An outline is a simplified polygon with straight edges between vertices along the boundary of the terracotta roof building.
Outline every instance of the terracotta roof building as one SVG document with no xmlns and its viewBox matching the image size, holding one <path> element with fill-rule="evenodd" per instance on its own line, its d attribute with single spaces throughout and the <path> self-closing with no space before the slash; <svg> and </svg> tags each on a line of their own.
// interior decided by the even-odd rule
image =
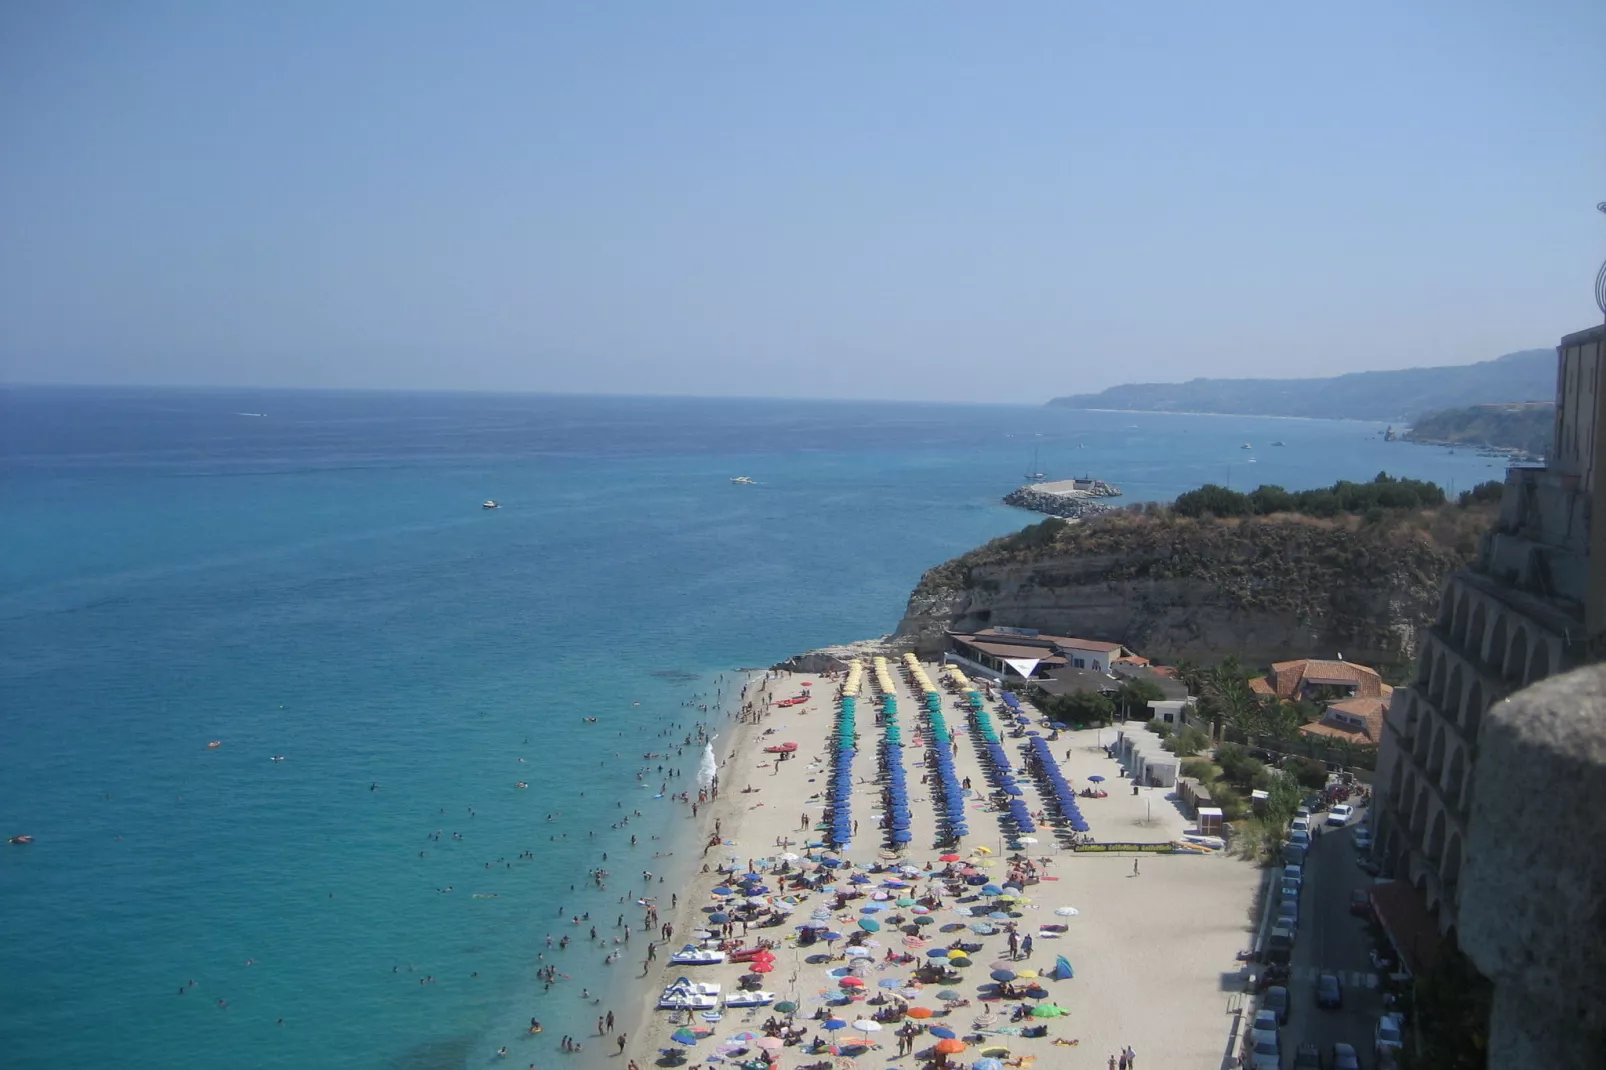
<svg viewBox="0 0 1606 1070">
<path fill-rule="evenodd" d="M 1383 696 L 1385 687 L 1379 674 L 1370 667 L 1340 660 L 1302 659 L 1274 664 L 1268 676 L 1252 679 L 1248 684 L 1257 694 L 1292 699 L 1316 699 L 1328 697 L 1336 691 L 1353 698 L 1379 698 Z"/>
<path fill-rule="evenodd" d="M 1301 727 L 1301 732 L 1308 735 L 1342 739 L 1361 745 L 1380 746 L 1385 719 L 1393 689 L 1383 684 L 1381 697 L 1354 698 L 1329 704 L 1321 720 Z"/>
</svg>

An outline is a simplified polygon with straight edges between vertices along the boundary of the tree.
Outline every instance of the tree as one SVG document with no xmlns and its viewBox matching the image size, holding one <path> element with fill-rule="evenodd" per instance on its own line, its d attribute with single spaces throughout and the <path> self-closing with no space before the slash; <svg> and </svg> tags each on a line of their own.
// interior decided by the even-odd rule
<svg viewBox="0 0 1606 1070">
<path fill-rule="evenodd" d="M 1198 754 L 1209 746 L 1210 742 L 1208 735 L 1195 725 L 1188 725 L 1174 735 L 1166 744 L 1167 748 L 1180 757 L 1189 757 Z"/>
<path fill-rule="evenodd" d="M 1296 704 L 1272 698 L 1262 704 L 1261 727 L 1262 734 L 1274 740 L 1284 742 L 1299 738 L 1300 729 L 1306 722 Z"/>
<path fill-rule="evenodd" d="M 1238 785 L 1251 785 L 1256 774 L 1264 767 L 1263 763 L 1249 755 L 1246 748 L 1238 744 L 1228 743 L 1217 747 L 1216 760 L 1227 780 Z"/>
<path fill-rule="evenodd" d="M 1046 710 L 1053 721 L 1077 725 L 1108 721 L 1114 717 L 1115 704 L 1109 696 L 1097 691 L 1072 692 L 1048 700 Z"/>
<path fill-rule="evenodd" d="M 1151 714 L 1147 707 L 1148 702 L 1164 700 L 1164 693 L 1158 685 L 1148 679 L 1128 679 L 1118 689 L 1115 701 L 1123 716 L 1147 719 Z"/>
</svg>

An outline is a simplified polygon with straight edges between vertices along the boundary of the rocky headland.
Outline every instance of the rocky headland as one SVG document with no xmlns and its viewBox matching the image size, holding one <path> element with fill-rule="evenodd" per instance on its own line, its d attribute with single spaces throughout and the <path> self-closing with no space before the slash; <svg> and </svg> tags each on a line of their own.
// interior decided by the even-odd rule
<svg viewBox="0 0 1606 1070">
<path fill-rule="evenodd" d="M 1054 518 L 999 539 L 927 571 L 911 595 L 904 618 L 889 642 L 929 655 L 941 650 L 944 630 L 1009 625 L 1126 643 L 1152 659 L 1213 661 L 1230 654 L 1253 666 L 1316 654 L 1336 655 L 1380 666 L 1401 665 L 1416 656 L 1418 630 L 1433 622 L 1447 573 L 1472 562 L 1495 509 L 1486 503 L 1323 517 L 1286 513 L 1236 518 L 1188 517 L 1162 507 L 1108 511 L 1071 524 Z"/>
</svg>

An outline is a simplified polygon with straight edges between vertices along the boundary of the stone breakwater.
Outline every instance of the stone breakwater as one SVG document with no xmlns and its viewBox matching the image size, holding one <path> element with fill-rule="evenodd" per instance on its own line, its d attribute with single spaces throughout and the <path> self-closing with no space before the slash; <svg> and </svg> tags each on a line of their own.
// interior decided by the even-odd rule
<svg viewBox="0 0 1606 1070">
<path fill-rule="evenodd" d="M 1055 492 L 1042 489 L 1042 485 L 1031 485 L 1021 487 L 1002 498 L 1003 504 L 1024 508 L 1056 517 L 1071 519 L 1082 519 L 1111 511 L 1111 507 L 1097 502 L 1094 493 L 1085 491 L 1069 492 Z M 1108 484 L 1099 484 L 1107 488 Z"/>
</svg>

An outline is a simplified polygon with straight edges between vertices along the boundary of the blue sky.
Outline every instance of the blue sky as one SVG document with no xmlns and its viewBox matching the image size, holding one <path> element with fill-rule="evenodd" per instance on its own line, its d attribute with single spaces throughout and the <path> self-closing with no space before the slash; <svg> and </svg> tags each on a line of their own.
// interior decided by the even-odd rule
<svg viewBox="0 0 1606 1070">
<path fill-rule="evenodd" d="M 62 2 L 0 7 L 0 378 L 17 381 L 492 389 L 1029 401 L 1121 382 L 1246 375 L 1297 376 L 1486 359 L 1598 322 L 1590 287 L 1606 246 L 1606 74 L 1606 5 L 1594 0 L 1351 4 L 1170 3 L 437 3 L 288 0 L 272 4 Z"/>
</svg>

